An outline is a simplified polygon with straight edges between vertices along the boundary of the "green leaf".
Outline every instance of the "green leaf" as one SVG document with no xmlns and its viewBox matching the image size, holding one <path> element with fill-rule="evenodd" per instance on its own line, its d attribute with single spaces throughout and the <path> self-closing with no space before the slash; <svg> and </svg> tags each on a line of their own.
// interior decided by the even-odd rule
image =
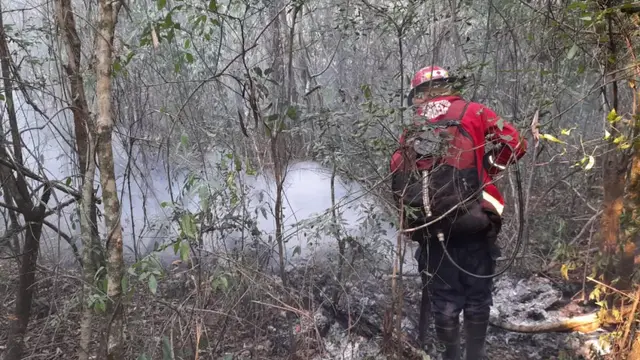
<svg viewBox="0 0 640 360">
<path fill-rule="evenodd" d="M 561 135 L 569 136 L 572 130 L 576 128 L 574 127 L 573 127 L 569 129 L 561 129 Z"/>
<path fill-rule="evenodd" d="M 576 2 L 571 2 L 567 7 L 568 10 L 585 10 L 587 9 L 587 5 L 585 2 L 575 1 Z"/>
<path fill-rule="evenodd" d="M 607 117 L 607 121 L 612 124 L 619 122 L 621 119 L 622 121 L 622 116 L 619 116 L 614 108 L 608 113 Z"/>
<path fill-rule="evenodd" d="M 163 360 L 174 360 L 173 348 L 169 339 L 167 336 L 163 336 L 162 345 Z"/>
<path fill-rule="evenodd" d="M 619 144 L 624 140 L 625 140 L 626 137 L 624 135 L 620 135 L 614 139 L 613 142 L 615 144 Z"/>
<path fill-rule="evenodd" d="M 569 267 L 565 264 L 562 264 L 561 271 L 562 276 L 567 280 L 569 279 L 568 276 Z"/>
<path fill-rule="evenodd" d="M 65 182 L 66 186 L 70 186 L 71 182 L 72 181 L 70 177 L 67 177 L 66 181 Z"/>
<path fill-rule="evenodd" d="M 192 54 L 190 53 L 185 53 L 185 58 L 188 63 L 192 63 L 194 62 L 194 58 Z"/>
<path fill-rule="evenodd" d="M 166 4 L 166 0 L 157 0 L 157 6 L 158 10 L 160 10 L 164 8 L 165 8 Z"/>
<path fill-rule="evenodd" d="M 570 49 L 568 53 L 567 54 L 567 59 L 570 60 L 574 57 L 578 49 L 578 48 L 577 44 L 574 44 Z"/>
<path fill-rule="evenodd" d="M 215 278 L 214 278 L 211 284 L 212 288 L 213 291 L 220 290 L 224 291 L 229 288 L 229 283 L 227 277 L 223 274 L 219 276 Z"/>
<path fill-rule="evenodd" d="M 5 101 L 5 96 L 2 94 L 0 94 L 0 101 Z"/>
<path fill-rule="evenodd" d="M 208 10 L 212 12 L 218 11 L 217 10 L 217 4 L 216 0 L 210 0 L 208 7 Z"/>
<path fill-rule="evenodd" d="M 178 253 L 180 250 L 180 246 L 181 242 L 177 241 L 173 244 L 172 248 L 173 247 L 174 254 L 178 254 Z"/>
<path fill-rule="evenodd" d="M 541 134 L 540 137 L 546 140 L 557 143 L 563 144 L 565 143 L 554 136 L 549 134 Z"/>
<path fill-rule="evenodd" d="M 629 149 L 631 146 L 632 145 L 628 142 L 626 141 L 622 143 L 618 146 L 619 149 L 624 150 Z"/>
<path fill-rule="evenodd" d="M 181 138 L 181 142 L 182 146 L 186 148 L 187 146 L 188 148 L 188 136 L 186 134 L 182 134 Z"/>
<path fill-rule="evenodd" d="M 190 39 L 186 39 L 184 44 L 184 48 L 187 49 L 189 49 L 191 46 L 191 41 Z"/>
<path fill-rule="evenodd" d="M 246 159 L 245 162 L 245 170 L 246 174 L 252 176 L 256 174 L 257 173 L 255 169 L 254 170 L 250 163 L 249 159 Z"/>
<path fill-rule="evenodd" d="M 194 239 L 196 238 L 197 231 L 197 227 L 193 215 L 189 214 L 186 214 L 181 217 L 180 222 L 181 228 L 187 237 Z"/>
<path fill-rule="evenodd" d="M 182 241 L 180 245 L 180 257 L 182 261 L 187 261 L 188 259 L 190 249 L 189 244 L 187 241 Z"/>
<path fill-rule="evenodd" d="M 287 110 L 286 114 L 290 119 L 295 120 L 297 119 L 297 111 L 296 107 L 292 106 L 290 106 Z"/>
<path fill-rule="evenodd" d="M 174 71 L 175 73 L 179 73 L 181 68 L 181 64 L 177 62 L 174 65 Z"/>
<path fill-rule="evenodd" d="M 126 292 L 128 288 L 128 278 L 127 276 L 123 276 L 121 280 L 121 285 L 123 293 L 124 292 Z"/>
<path fill-rule="evenodd" d="M 157 280 L 155 276 L 156 275 L 151 274 L 149 277 L 148 284 L 150 291 L 155 295 L 157 291 Z"/>
<path fill-rule="evenodd" d="M 96 310 L 97 310 L 100 312 L 105 312 L 106 310 L 106 305 L 104 301 L 101 299 L 99 297 L 96 301 L 95 306 Z"/>
<path fill-rule="evenodd" d="M 502 118 L 498 118 L 496 122 L 496 125 L 500 131 L 502 131 L 504 127 L 504 119 Z"/>
<path fill-rule="evenodd" d="M 119 60 L 117 59 L 116 59 L 113 64 L 113 68 L 116 73 L 120 71 L 122 68 L 122 66 Z"/>
<path fill-rule="evenodd" d="M 364 96 L 366 100 L 370 100 L 372 96 L 372 92 L 370 86 L 368 85 L 362 85 L 361 88 L 363 91 Z"/>
</svg>

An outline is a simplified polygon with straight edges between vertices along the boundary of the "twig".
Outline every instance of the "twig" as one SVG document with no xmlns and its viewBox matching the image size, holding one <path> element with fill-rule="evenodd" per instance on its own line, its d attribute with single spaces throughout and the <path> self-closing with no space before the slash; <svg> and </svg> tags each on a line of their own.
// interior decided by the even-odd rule
<svg viewBox="0 0 640 360">
<path fill-rule="evenodd" d="M 631 311 L 630 316 L 627 320 L 625 327 L 624 334 L 621 339 L 622 343 L 619 348 L 624 351 L 627 346 L 626 343 L 630 333 L 632 324 L 634 322 L 635 316 L 636 311 L 637 311 L 640 299 L 640 287 L 638 287 L 633 305 Z"/>
<path fill-rule="evenodd" d="M 83 268 L 83 262 L 78 250 L 78 249 L 72 238 L 67 234 L 60 230 L 57 226 L 50 222 L 46 220 L 43 220 L 43 224 L 45 225 L 54 231 L 68 243 L 71 247 L 75 257 L 79 264 L 80 264 L 81 268 Z"/>
<path fill-rule="evenodd" d="M 630 299 L 635 301 L 636 299 L 634 296 L 623 292 L 611 286 L 601 282 L 591 277 L 587 277 L 587 280 L 591 281 L 597 284 L 605 287 L 619 294 L 627 297 Z"/>
<path fill-rule="evenodd" d="M 584 234 L 589 226 L 593 224 L 594 221 L 602 214 L 603 210 L 599 210 L 596 214 L 591 217 L 576 236 L 575 238 L 568 243 L 568 245 L 572 245 L 576 243 Z"/>
<path fill-rule="evenodd" d="M 279 306 L 274 304 L 271 304 L 255 300 L 252 300 L 251 302 L 262 305 L 279 309 L 285 311 L 293 312 L 294 313 L 307 318 L 312 318 L 309 314 L 304 311 L 294 308 L 285 304 L 283 306 Z"/>
</svg>

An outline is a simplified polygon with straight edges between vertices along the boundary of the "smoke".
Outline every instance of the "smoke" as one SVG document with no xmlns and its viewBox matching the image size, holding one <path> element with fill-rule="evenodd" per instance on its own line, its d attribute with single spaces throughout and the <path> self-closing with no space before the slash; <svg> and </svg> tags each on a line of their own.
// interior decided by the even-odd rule
<svg viewBox="0 0 640 360">
<path fill-rule="evenodd" d="M 131 260 L 136 252 L 139 258 L 171 243 L 178 237 L 179 229 L 176 214 L 180 209 L 195 213 L 203 211 L 203 199 L 191 180 L 193 174 L 199 174 L 198 183 L 217 195 L 217 200 L 209 205 L 216 218 L 221 220 L 236 215 L 253 219 L 258 232 L 249 237 L 250 229 L 206 233 L 203 249 L 208 252 L 228 252 L 237 251 L 252 242 L 258 242 L 267 248 L 276 249 L 274 208 L 276 195 L 275 182 L 268 170 L 253 176 L 242 172 L 234 181 L 240 200 L 238 205 L 232 206 L 229 201 L 229 185 L 224 179 L 234 161 L 218 153 L 207 154 L 205 167 L 191 166 L 191 170 L 173 171 L 170 178 L 161 163 L 142 163 L 141 156 L 130 157 L 120 141 L 114 141 L 114 160 L 116 167 L 117 187 L 121 202 L 121 222 L 126 257 Z M 351 237 L 360 244 L 391 258 L 397 232 L 359 184 L 348 182 L 337 176 L 334 186 L 338 227 L 332 222 L 331 201 L 331 171 L 314 161 L 295 163 L 288 168 L 285 181 L 283 202 L 285 253 L 286 262 L 306 260 L 337 251 L 336 230 L 339 238 Z M 27 166 L 52 181 L 58 181 L 79 189 L 80 181 L 70 146 L 72 139 L 47 126 L 45 120 L 28 111 L 20 113 L 19 128 L 40 127 L 39 131 L 23 132 L 23 140 L 32 149 L 26 160 Z M 46 227 L 41 243 L 41 251 L 44 259 L 69 266 L 74 262 L 70 245 L 55 231 Z M 76 206 L 72 205 L 50 216 L 47 220 L 55 225 L 61 232 L 69 235 L 77 247 L 81 249 L 79 218 Z M 69 199 L 69 195 L 57 190 L 49 205 L 50 209 Z M 171 246 L 158 252 L 164 262 L 179 258 Z M 97 224 L 101 234 L 105 235 L 104 219 L 100 216 Z M 101 195 L 98 171 L 94 184 L 99 199 Z M 99 213 L 104 214 L 104 206 L 99 204 Z M 227 161 L 227 173 L 220 165 Z M 170 195 L 170 186 L 174 194 L 174 204 Z M 184 185 L 191 181 L 192 190 Z M 71 133 L 69 123 L 66 132 Z M 37 182 L 32 182 L 32 187 L 37 186 Z M 124 177 L 129 170 L 129 178 Z"/>
</svg>

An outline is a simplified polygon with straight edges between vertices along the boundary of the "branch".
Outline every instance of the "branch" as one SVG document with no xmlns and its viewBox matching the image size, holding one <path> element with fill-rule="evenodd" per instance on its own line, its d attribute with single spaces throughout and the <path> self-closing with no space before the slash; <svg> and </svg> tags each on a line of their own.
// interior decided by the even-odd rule
<svg viewBox="0 0 640 360">
<path fill-rule="evenodd" d="M 42 216 L 43 219 L 55 213 L 72 204 L 76 202 L 76 199 L 72 199 L 60 204 L 55 208 L 45 212 Z M 25 224 L 24 226 L 18 227 L 7 232 L 4 236 L 0 237 L 0 243 L 1 243 L 11 236 L 12 236 L 25 230 L 29 226 Z M 21 214 L 23 213 L 18 209 L 8 205 L 4 203 L 0 203 L 0 206 L 7 208 L 7 209 L 15 211 Z"/>
<path fill-rule="evenodd" d="M 50 228 L 63 238 L 71 247 L 75 257 L 82 268 L 83 266 L 83 262 L 78 250 L 78 249 L 72 238 L 67 234 L 61 231 L 57 226 L 46 220 L 43 220 L 43 224 Z"/>
<path fill-rule="evenodd" d="M 57 181 L 51 181 L 44 178 L 34 173 L 22 165 L 8 161 L 4 158 L 0 158 L 0 164 L 5 166 L 29 178 L 43 183 L 48 184 L 54 188 L 59 190 L 71 196 L 78 200 L 81 198 L 81 194 L 75 190 L 64 185 Z M 96 203 L 100 203 L 100 199 L 95 199 Z"/>
<path fill-rule="evenodd" d="M 13 206 L 14 205 L 5 204 L 7 203 L 0 202 L 0 207 L 5 208 L 7 209 L 18 213 L 22 213 L 21 209 L 18 208 Z"/>
</svg>

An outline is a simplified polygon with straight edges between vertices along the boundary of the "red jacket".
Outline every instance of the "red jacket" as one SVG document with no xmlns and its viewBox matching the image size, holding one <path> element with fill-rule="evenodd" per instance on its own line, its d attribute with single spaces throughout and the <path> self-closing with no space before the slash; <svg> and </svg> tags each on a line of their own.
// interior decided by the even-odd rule
<svg viewBox="0 0 640 360">
<path fill-rule="evenodd" d="M 427 121 L 435 122 L 441 119 L 446 114 L 448 118 L 461 119 L 461 125 L 469 134 L 478 146 L 476 152 L 476 161 L 480 178 L 484 185 L 482 196 L 482 206 L 487 210 L 502 216 L 504 208 L 504 199 L 498 189 L 492 182 L 495 175 L 501 171 L 498 167 L 487 169 L 483 166 L 485 154 L 485 143 L 490 142 L 500 144 L 507 144 L 512 147 L 503 146 L 501 151 L 494 157 L 494 164 L 501 166 L 506 166 L 511 158 L 513 161 L 511 147 L 515 150 L 514 156 L 517 161 L 525 155 L 527 147 L 526 139 L 522 138 L 514 126 L 500 118 L 493 110 L 479 103 L 464 101 L 460 96 L 442 96 L 433 99 L 423 106 L 417 109 L 416 114 Z M 391 161 L 391 172 L 396 171 L 402 164 L 402 154 L 397 150 L 393 155 Z M 400 137 L 399 142 L 404 144 L 404 132 Z"/>
</svg>

